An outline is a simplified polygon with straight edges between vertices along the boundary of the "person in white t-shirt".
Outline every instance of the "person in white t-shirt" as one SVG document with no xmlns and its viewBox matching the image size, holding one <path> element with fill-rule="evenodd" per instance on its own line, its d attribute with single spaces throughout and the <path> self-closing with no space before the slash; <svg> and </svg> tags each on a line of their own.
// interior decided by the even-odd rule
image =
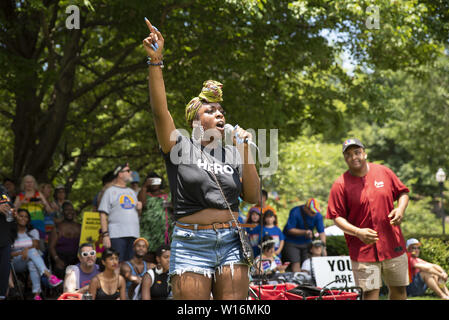
<svg viewBox="0 0 449 320">
<path fill-rule="evenodd" d="M 132 189 L 126 186 L 132 180 L 131 171 L 128 163 L 117 165 L 113 173 L 115 177 L 114 184 L 104 191 L 98 210 L 100 214 L 101 229 L 103 238 L 103 244 L 105 248 L 114 248 L 119 254 L 119 261 L 125 261 L 130 260 L 133 255 L 133 244 L 136 239 L 140 237 L 139 218 L 142 208 L 142 204 L 138 199 L 136 192 Z"/>
<path fill-rule="evenodd" d="M 305 260 L 301 266 L 301 270 L 302 272 L 306 272 L 311 276 L 313 276 L 312 259 L 314 257 L 319 257 L 323 255 L 323 251 L 324 245 L 322 241 L 320 240 L 315 240 L 310 244 L 309 253 L 309 258 Z"/>
<path fill-rule="evenodd" d="M 32 291 L 34 295 L 34 300 L 42 300 L 40 295 L 41 291 L 41 276 L 44 275 L 48 278 L 49 286 L 55 287 L 62 283 L 62 280 L 53 275 L 47 267 L 38 249 L 39 245 L 39 232 L 31 226 L 31 217 L 28 210 L 19 208 L 17 212 L 17 225 L 18 231 L 17 236 L 12 247 L 12 251 L 11 255 L 12 259 L 12 263 L 16 272 L 22 272 L 28 270 L 30 274 L 30 278 L 32 283 Z"/>
</svg>

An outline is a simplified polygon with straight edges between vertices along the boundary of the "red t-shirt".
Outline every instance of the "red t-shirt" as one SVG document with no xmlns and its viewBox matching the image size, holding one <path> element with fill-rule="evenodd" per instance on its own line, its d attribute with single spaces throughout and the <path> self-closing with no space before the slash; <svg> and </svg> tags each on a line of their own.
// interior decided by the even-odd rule
<svg viewBox="0 0 449 320">
<path fill-rule="evenodd" d="M 363 262 L 372 262 L 395 258 L 406 252 L 405 243 L 400 227 L 391 225 L 388 215 L 394 208 L 394 203 L 402 193 L 409 193 L 408 189 L 389 168 L 379 164 L 369 163 L 369 172 L 363 177 L 352 176 L 348 170 L 335 181 L 330 192 L 327 213 L 327 219 L 334 219 L 341 216 L 354 226 L 361 228 L 370 228 L 378 232 L 379 239 L 375 244 L 367 245 L 356 237 L 345 234 L 351 260 Z"/>
<path fill-rule="evenodd" d="M 425 263 L 425 261 L 421 259 L 416 257 L 412 257 L 410 253 L 408 251 L 408 257 L 409 271 L 412 279 L 418 272 L 419 274 L 420 270 L 420 269 L 415 267 L 416 264 L 419 263 Z"/>
</svg>

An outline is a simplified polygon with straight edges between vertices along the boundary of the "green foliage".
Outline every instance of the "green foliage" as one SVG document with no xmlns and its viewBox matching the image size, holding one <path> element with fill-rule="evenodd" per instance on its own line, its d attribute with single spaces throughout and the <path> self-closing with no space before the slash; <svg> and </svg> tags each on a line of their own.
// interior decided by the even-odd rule
<svg viewBox="0 0 449 320">
<path fill-rule="evenodd" d="M 436 216 L 432 211 L 433 207 L 432 205 L 432 201 L 429 196 L 428 198 L 422 199 L 418 201 L 411 200 L 408 206 L 404 215 L 404 218 L 401 224 L 401 229 L 405 237 L 411 234 L 418 234 L 435 235 L 442 234 L 442 224 L 441 219 Z"/>
<path fill-rule="evenodd" d="M 448 170 L 449 156 L 449 133 L 446 128 L 449 121 L 448 84 L 449 58 L 446 54 L 432 63 L 418 67 L 413 74 L 402 71 L 394 72 L 380 72 L 372 75 L 371 82 L 380 85 L 372 87 L 376 95 L 372 102 L 375 106 L 380 105 L 385 106 L 382 113 L 373 117 L 374 121 L 367 121 L 367 117 L 360 117 L 359 120 L 354 121 L 352 134 L 361 138 L 368 147 L 368 154 L 370 159 L 383 162 L 395 171 L 402 181 L 412 188 L 413 193 L 434 196 L 438 191 L 438 185 L 435 180 L 435 174 L 440 166 Z"/>
<path fill-rule="evenodd" d="M 449 270 L 449 253 L 447 249 L 448 245 L 447 238 L 446 241 L 439 239 L 435 239 L 432 241 L 427 239 L 423 240 L 423 244 L 422 249 L 423 253 L 422 258 L 426 260 L 439 265 L 445 270 Z"/>
<path fill-rule="evenodd" d="M 326 240 L 326 245 L 327 255 L 330 256 L 341 256 L 339 255 L 349 256 L 349 250 L 347 246 L 346 241 L 344 236 L 328 236 Z"/>
<path fill-rule="evenodd" d="M 140 235 L 149 241 L 149 251 L 156 251 L 157 248 L 164 243 L 165 239 L 165 232 L 167 226 L 168 228 L 167 233 L 171 236 L 173 228 L 172 221 L 167 211 L 163 205 L 164 199 L 157 197 L 153 197 L 147 196 L 147 202 L 145 206 L 142 211 L 140 222 Z"/>
</svg>

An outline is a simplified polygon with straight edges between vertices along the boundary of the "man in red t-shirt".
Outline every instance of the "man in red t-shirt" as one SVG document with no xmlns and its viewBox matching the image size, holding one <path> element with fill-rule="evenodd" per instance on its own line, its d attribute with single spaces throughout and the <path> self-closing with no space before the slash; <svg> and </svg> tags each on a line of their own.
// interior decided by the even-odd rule
<svg viewBox="0 0 449 320">
<path fill-rule="evenodd" d="M 362 287 L 364 294 L 363 299 L 378 299 L 383 280 L 389 288 L 390 299 L 406 299 L 406 287 L 409 283 L 408 266 L 405 242 L 399 225 L 402 220 L 409 199 L 408 194 L 409 190 L 390 169 L 382 165 L 366 162 L 367 156 L 364 145 L 357 139 L 348 139 L 343 144 L 343 153 L 344 159 L 349 169 L 336 180 L 331 189 L 328 203 L 327 218 L 333 219 L 335 224 L 344 232 L 350 255 L 356 285 Z M 398 202 L 397 208 L 394 207 L 394 201 Z"/>
</svg>

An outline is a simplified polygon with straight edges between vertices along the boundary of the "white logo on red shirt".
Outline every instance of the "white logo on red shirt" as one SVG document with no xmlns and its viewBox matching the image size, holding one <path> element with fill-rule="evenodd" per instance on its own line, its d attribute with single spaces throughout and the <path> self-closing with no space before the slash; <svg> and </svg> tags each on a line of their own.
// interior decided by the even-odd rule
<svg viewBox="0 0 449 320">
<path fill-rule="evenodd" d="M 377 182 L 375 179 L 374 184 L 376 188 L 380 188 L 384 187 L 384 182 L 382 181 Z"/>
</svg>

